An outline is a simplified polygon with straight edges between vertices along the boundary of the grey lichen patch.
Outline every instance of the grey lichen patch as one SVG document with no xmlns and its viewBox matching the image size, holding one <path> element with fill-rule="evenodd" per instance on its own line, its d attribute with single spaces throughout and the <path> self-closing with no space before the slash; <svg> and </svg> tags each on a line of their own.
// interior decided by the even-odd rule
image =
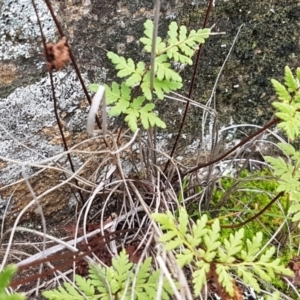
<svg viewBox="0 0 300 300">
<path fill-rule="evenodd" d="M 8 60 L 9 59 L 15 59 L 19 57 L 23 57 L 27 58 L 32 56 L 38 49 L 41 42 L 40 31 L 37 22 L 37 18 L 34 11 L 31 0 L 5 0 L 0 8 L 0 59 Z M 44 0 L 36 0 L 36 3 L 40 19 L 43 27 L 43 32 L 47 40 L 53 38 L 56 31 L 56 28 Z"/>
<path fill-rule="evenodd" d="M 5 99 L 0 99 L 0 156 L 10 159 L 18 160 L 21 163 L 40 161 L 46 157 L 50 157 L 63 151 L 63 146 L 50 142 L 52 139 L 43 134 L 43 129 L 54 127 L 57 123 L 55 118 L 53 100 L 50 82 L 50 78 L 44 78 L 37 83 L 26 87 L 17 89 Z M 55 93 L 58 103 L 59 115 L 63 110 L 65 117 L 63 123 L 67 131 L 84 131 L 85 127 L 86 117 L 88 108 L 79 108 L 80 102 L 84 97 L 81 87 L 74 73 L 63 71 L 54 75 Z M 18 179 L 20 172 L 20 166 L 16 164 L 8 163 L 8 165 L 0 170 L 1 184 L 6 184 Z"/>
<path fill-rule="evenodd" d="M 23 176 L 24 168 L 36 196 L 40 196 L 40 204 L 43 208 L 45 216 L 56 214 L 70 206 L 69 200 L 74 198 L 75 191 L 67 184 L 61 184 L 71 174 L 58 170 L 64 168 L 71 170 L 65 154 L 57 161 L 58 165 L 51 160 L 47 159 L 64 152 L 62 140 L 55 117 L 52 91 L 49 76 L 34 84 L 22 88 L 18 88 L 5 99 L 0 99 L 0 212 L 0 220 L 3 215 L 4 209 L 10 198 L 11 202 L 6 217 L 6 224 L 10 224 L 24 207 L 34 199 L 25 181 L 17 183 Z M 54 74 L 55 95 L 57 99 L 58 112 L 66 140 L 69 148 L 80 143 L 90 136 L 85 132 L 87 113 L 89 108 L 75 72 L 61 71 Z M 79 170 L 87 159 L 92 160 L 86 164 L 86 168 L 81 169 L 78 175 L 88 179 L 98 166 L 97 156 L 93 154 L 92 159 L 88 156 L 73 155 L 72 159 L 75 170 Z M 35 204 L 27 211 L 21 220 L 26 220 L 36 217 L 37 208 Z M 85 74 L 82 74 L 86 84 L 90 83 Z M 59 169 L 50 169 L 49 165 L 57 167 Z M 36 165 L 45 166 L 44 170 Z M 98 146 L 103 144 L 97 143 L 93 146 Z M 87 149 L 92 148 L 87 144 Z M 99 72 L 104 76 L 103 72 Z"/>
</svg>

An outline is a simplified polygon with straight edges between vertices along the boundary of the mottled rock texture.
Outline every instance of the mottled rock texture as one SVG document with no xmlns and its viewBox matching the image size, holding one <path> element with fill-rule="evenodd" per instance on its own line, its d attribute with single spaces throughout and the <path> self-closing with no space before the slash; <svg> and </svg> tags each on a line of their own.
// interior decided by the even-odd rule
<svg viewBox="0 0 300 300">
<path fill-rule="evenodd" d="M 249 122 L 262 124 L 272 115 L 270 102 L 274 99 L 269 79 L 273 77 L 280 79 L 285 64 L 295 67 L 299 62 L 300 2 L 292 0 L 283 1 L 247 0 L 225 1 L 216 1 L 208 26 L 215 24 L 214 31 L 227 33 L 211 37 L 203 51 L 193 98 L 198 101 L 206 103 L 217 75 L 240 25 L 244 24 L 236 44 L 220 79 L 215 97 L 217 108 L 220 112 L 220 118 L 225 123 L 232 119 L 239 123 Z M 20 180 L 22 170 L 29 176 L 41 169 L 37 167 L 31 167 L 30 163 L 45 162 L 46 158 L 59 154 L 63 149 L 54 113 L 53 98 L 48 74 L 42 56 L 42 41 L 34 12 L 30 0 L 0 0 L 0 156 L 6 159 L 0 160 L 0 187 Z M 144 19 L 153 17 L 153 1 L 140 0 L 136 1 L 128 0 L 67 0 L 65 1 L 51 1 L 58 19 L 73 51 L 85 82 L 109 82 L 115 79 L 115 73 L 105 55 L 107 50 L 138 60 L 145 59 L 138 38 L 142 35 Z M 55 91 L 58 102 L 58 112 L 70 147 L 86 138 L 84 134 L 88 105 L 72 65 L 70 63 L 67 68 L 55 74 Z M 207 2 L 190 0 L 178 1 L 162 1 L 159 33 L 163 36 L 166 32 L 168 25 L 173 19 L 190 28 L 199 28 L 203 25 Z M 0 203 L 3 209 L 10 198 L 10 211 L 12 221 L 23 206 L 33 198 L 24 182 L 0 190 Z M 64 185 L 51 194 L 45 195 L 40 201 L 45 207 L 45 214 L 50 215 L 66 206 L 73 197 L 68 185 Z M 65 179 L 60 172 L 51 169 L 47 169 L 30 180 L 37 194 L 41 194 Z M 36 0 L 38 10 L 47 42 L 56 43 L 60 38 L 49 12 L 43 0 Z M 184 133 L 186 138 L 183 144 L 190 144 L 201 137 L 201 110 L 191 108 Z M 159 109 L 169 125 L 169 134 L 176 132 L 183 107 L 182 103 L 166 102 Z M 185 91 L 189 86 L 191 72 L 190 68 L 181 73 L 185 80 Z M 80 167 L 85 158 L 77 156 L 74 161 L 76 169 Z M 59 162 L 64 168 L 69 168 L 65 155 Z M 27 215 L 28 219 L 36 211 L 32 209 Z M 91 165 L 90 174 L 94 173 Z"/>
</svg>

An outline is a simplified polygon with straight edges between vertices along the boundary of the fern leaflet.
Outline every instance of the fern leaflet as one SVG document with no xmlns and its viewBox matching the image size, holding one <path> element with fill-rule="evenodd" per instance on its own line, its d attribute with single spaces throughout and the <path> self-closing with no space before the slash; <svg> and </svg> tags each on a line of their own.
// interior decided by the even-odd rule
<svg viewBox="0 0 300 300">
<path fill-rule="evenodd" d="M 214 221 L 211 226 L 207 226 L 207 216 L 204 215 L 189 229 L 187 214 L 185 210 L 181 207 L 178 220 L 169 211 L 164 214 L 156 213 L 152 214 L 153 219 L 159 223 L 164 231 L 159 240 L 164 243 L 167 250 L 176 250 L 176 260 L 181 267 L 189 264 L 193 266 L 193 283 L 195 296 L 198 296 L 206 282 L 207 275 L 211 272 L 216 272 L 219 282 L 230 297 L 234 296 L 234 280 L 232 276 L 232 272 L 236 272 L 243 279 L 245 283 L 250 284 L 257 291 L 261 291 L 256 278 L 253 276 L 252 271 L 262 278 L 269 281 L 275 278 L 275 274 L 290 275 L 294 274 L 291 270 L 282 266 L 279 259 L 272 260 L 275 248 L 271 247 L 262 254 L 257 255 L 262 246 L 262 234 L 258 233 L 252 240 L 247 239 L 244 244 L 244 231 L 242 228 L 234 234 L 230 234 L 229 239 L 220 240 L 220 225 L 218 220 Z"/>
</svg>

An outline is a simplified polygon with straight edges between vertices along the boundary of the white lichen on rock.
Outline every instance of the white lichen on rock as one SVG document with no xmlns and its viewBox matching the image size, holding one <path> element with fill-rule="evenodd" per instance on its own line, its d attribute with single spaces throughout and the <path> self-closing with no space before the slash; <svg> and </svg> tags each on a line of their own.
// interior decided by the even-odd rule
<svg viewBox="0 0 300 300">
<path fill-rule="evenodd" d="M 0 99 L 0 156 L 5 158 L 17 160 L 21 162 L 37 162 L 42 160 L 46 157 L 50 157 L 63 151 L 62 145 L 54 145 L 50 143 L 46 136 L 42 134 L 42 129 L 54 127 L 57 123 L 55 118 L 53 100 L 49 76 L 36 83 L 23 88 L 18 88 L 5 99 Z M 77 78 L 75 72 L 70 72 L 62 71 L 54 74 L 55 93 L 58 103 L 59 113 L 63 111 L 71 114 L 66 119 L 65 128 L 70 131 L 80 131 L 85 129 L 87 113 L 87 108 L 79 108 L 79 104 L 80 100 L 84 99 L 84 94 Z M 0 170 L 1 184 L 7 184 L 17 179 L 20 175 L 20 165 L 9 163 L 6 167 Z M 75 121 L 73 116 L 75 109 L 77 113 L 75 116 Z M 27 149 L 22 145 L 25 145 L 33 150 Z M 83 78 L 87 77 L 83 74 Z"/>
<path fill-rule="evenodd" d="M 19 57 L 23 57 L 27 58 L 32 56 L 32 53 L 40 49 L 41 42 L 40 31 L 38 26 L 37 19 L 31 0 L 5 0 L 0 8 L 0 59 L 4 60 L 15 59 Z M 44 34 L 47 40 L 53 38 L 56 32 L 56 28 L 49 11 L 44 1 L 42 0 L 35 0 L 42 25 Z"/>
</svg>

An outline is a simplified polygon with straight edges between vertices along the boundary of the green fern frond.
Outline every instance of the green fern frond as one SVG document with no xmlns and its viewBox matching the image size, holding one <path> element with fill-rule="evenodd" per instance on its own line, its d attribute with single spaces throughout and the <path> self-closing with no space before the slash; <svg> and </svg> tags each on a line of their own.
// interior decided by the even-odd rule
<svg viewBox="0 0 300 300">
<path fill-rule="evenodd" d="M 160 98 L 160 100 L 164 99 L 164 95 L 171 92 L 171 91 L 175 91 L 179 89 L 183 86 L 181 82 L 170 81 L 164 80 L 162 81 L 157 78 L 155 78 L 154 83 L 154 89 L 159 100 Z"/>
<path fill-rule="evenodd" d="M 234 255 L 237 255 L 241 250 L 243 245 L 242 244 L 242 239 L 244 236 L 244 229 L 242 228 L 234 234 L 230 234 L 229 239 L 230 240 L 226 239 L 223 241 L 224 245 L 224 251 L 222 247 L 218 249 L 218 253 L 220 258 L 220 261 L 224 263 L 231 263 L 235 261 Z"/>
<path fill-rule="evenodd" d="M 278 124 L 278 128 L 282 129 L 287 135 L 290 140 L 294 140 L 300 133 L 300 88 L 298 75 L 299 73 L 298 68 L 296 72 L 296 77 L 294 77 L 289 67 L 285 67 L 285 85 L 282 84 L 275 79 L 271 79 L 272 84 L 280 102 L 273 102 L 272 105 L 277 109 L 276 116 L 280 119 L 280 123 Z"/>
<path fill-rule="evenodd" d="M 140 109 L 140 115 L 142 124 L 145 129 L 148 129 L 155 126 L 162 128 L 166 128 L 166 124 L 161 120 L 153 110 L 155 106 L 153 103 L 149 103 Z"/>
<path fill-rule="evenodd" d="M 201 29 L 197 31 L 193 30 L 188 33 L 187 29 L 184 25 L 179 28 L 176 22 L 171 22 L 169 26 L 167 43 L 166 44 L 160 36 L 156 37 L 156 51 L 153 87 L 151 85 L 151 75 L 150 64 L 147 65 L 142 61 L 135 63 L 132 58 L 126 58 L 112 52 L 108 52 L 107 56 L 114 65 L 117 71 L 117 76 L 125 81 L 120 85 L 114 81 L 110 87 L 106 85 L 106 105 L 111 106 L 108 114 L 111 116 L 125 115 L 125 119 L 131 131 L 135 132 L 138 128 L 140 123 L 145 130 L 155 126 L 162 128 L 166 128 L 166 124 L 162 121 L 154 110 L 153 96 L 163 101 L 164 95 L 182 88 L 182 79 L 178 72 L 172 68 L 172 61 L 179 62 L 183 64 L 193 64 L 191 59 L 198 47 L 199 43 L 203 43 L 208 37 L 210 33 L 210 29 Z M 145 50 L 150 53 L 152 49 L 153 30 L 154 26 L 152 20 L 147 20 L 144 24 L 144 35 L 140 40 L 144 45 Z M 131 92 L 134 87 L 134 96 L 140 90 L 144 98 L 149 102 L 138 108 L 131 103 L 136 100 L 131 98 Z M 98 85 L 89 85 L 90 90 L 94 92 L 98 90 Z"/>
<path fill-rule="evenodd" d="M 129 260 L 128 256 L 124 250 L 118 256 L 112 259 L 112 266 L 107 268 L 97 265 L 90 265 L 89 270 L 89 279 L 86 279 L 78 275 L 75 276 L 77 289 L 68 283 L 64 283 L 64 285 L 55 290 L 43 292 L 43 296 L 50 300 L 97 300 L 124 299 L 132 299 L 131 295 L 134 295 L 134 299 L 140 300 L 145 299 L 153 300 L 156 299 L 157 287 L 158 281 L 161 275 L 159 271 L 151 272 L 151 258 L 148 258 L 142 263 L 136 273 L 136 267 Z M 169 300 L 173 293 L 173 292 L 168 282 L 165 278 L 163 282 L 162 299 Z M 133 286 L 134 278 L 135 280 L 135 285 Z M 10 300 L 14 299 L 6 299 Z"/>
<path fill-rule="evenodd" d="M 51 300 L 86 300 L 86 297 L 83 296 L 79 294 L 79 292 L 74 289 L 69 283 L 65 282 L 64 285 L 64 287 L 60 287 L 56 290 L 46 291 L 42 292 L 42 294 L 46 299 Z M 96 300 L 95 298 L 89 298 L 91 299 Z"/>
<path fill-rule="evenodd" d="M 121 288 L 124 283 L 128 280 L 128 278 L 130 275 L 133 264 L 129 261 L 128 256 L 125 252 L 126 251 L 122 251 L 117 258 L 115 256 L 112 260 L 112 265 L 115 271 L 114 277 L 116 281 L 117 281 L 120 288 Z"/>
<path fill-rule="evenodd" d="M 166 81 L 171 81 L 182 82 L 182 78 L 181 77 L 178 73 L 170 68 L 171 64 L 167 62 L 168 57 L 166 56 L 168 55 L 162 55 L 155 58 L 155 65 L 156 69 L 155 71 L 158 79 L 163 82 L 164 78 Z"/>
<path fill-rule="evenodd" d="M 218 281 L 229 295 L 232 296 L 234 295 L 234 288 L 233 279 L 229 272 L 229 267 L 225 265 L 219 264 L 217 264 L 216 268 L 216 272 L 218 276 Z"/>
<path fill-rule="evenodd" d="M 292 159 L 298 161 L 296 160 L 300 160 L 300 152 L 296 151 L 294 147 L 290 144 L 286 143 L 277 143 L 277 144 L 282 151 L 287 155 L 291 157 Z"/>
<path fill-rule="evenodd" d="M 260 249 L 262 244 L 263 239 L 263 235 L 261 232 L 257 232 L 255 236 L 252 239 L 252 240 L 247 239 L 246 242 L 246 248 L 245 250 L 241 250 L 241 258 L 245 261 L 249 262 L 253 262 L 254 261 L 256 257 L 256 252 L 257 254 Z"/>
<path fill-rule="evenodd" d="M 249 272 L 248 268 L 245 266 L 240 266 L 237 268 L 237 272 L 238 276 L 242 278 L 245 283 L 252 287 L 255 291 L 260 292 L 260 287 L 257 281 L 252 272 Z"/>
<path fill-rule="evenodd" d="M 116 70 L 120 70 L 117 74 L 118 77 L 122 78 L 131 75 L 134 71 L 135 73 L 135 64 L 131 58 L 130 58 L 126 61 L 127 60 L 123 57 L 116 54 L 112 52 L 108 52 L 107 55 L 115 66 Z"/>
<path fill-rule="evenodd" d="M 17 269 L 18 269 L 16 265 L 10 264 L 12 265 L 7 265 L 0 273 L 0 299 L 3 300 L 24 300 L 26 299 L 25 295 L 24 295 L 20 293 L 15 293 L 7 294 L 6 289 L 9 285 L 13 277 L 17 271 Z"/>
<path fill-rule="evenodd" d="M 178 34 L 178 26 L 176 22 L 172 22 L 169 27 L 168 36 L 169 36 L 167 48 L 160 53 L 166 52 L 169 59 L 174 59 L 176 62 L 185 63 L 192 65 L 192 61 L 191 58 L 194 54 L 200 44 L 205 42 L 205 39 L 207 39 L 210 33 L 210 29 L 201 29 L 197 31 L 193 30 L 187 35 L 187 29 L 185 26 L 181 26 Z"/>
<path fill-rule="evenodd" d="M 289 103 L 291 100 L 291 96 L 285 86 L 283 85 L 278 81 L 274 79 L 271 79 L 271 82 L 275 91 L 277 95 L 279 100 L 281 100 L 286 103 Z"/>
<path fill-rule="evenodd" d="M 195 263 L 196 269 L 193 273 L 193 283 L 194 293 L 195 295 L 199 295 L 203 288 L 207 283 L 207 274 L 209 273 L 210 269 L 210 264 L 205 262 L 204 260 L 200 260 Z"/>
<path fill-rule="evenodd" d="M 191 58 L 194 54 L 197 49 L 199 44 L 204 42 L 208 38 L 210 33 L 210 29 L 199 29 L 198 31 L 192 30 L 188 35 L 186 26 L 181 26 L 178 33 L 178 26 L 176 22 L 171 22 L 169 26 L 168 35 L 167 46 L 160 37 L 157 38 L 156 55 L 159 56 L 166 53 L 169 59 L 174 59 L 174 61 L 182 63 L 186 63 L 192 66 L 192 62 Z M 140 40 L 145 46 L 145 50 L 150 53 L 151 51 L 152 42 L 153 22 L 149 20 L 147 20 L 144 25 L 145 29 L 144 33 L 145 37 L 141 38 Z"/>
<path fill-rule="evenodd" d="M 234 286 L 232 273 L 236 272 L 243 280 L 257 291 L 261 290 L 257 280 L 253 275 L 253 271 L 264 280 L 270 281 L 275 279 L 276 274 L 291 276 L 294 273 L 289 269 L 281 265 L 279 259 L 273 259 L 275 248 L 271 247 L 261 254 L 257 255 L 262 246 L 262 233 L 257 233 L 251 240 L 247 239 L 244 243 L 244 230 L 240 229 L 235 234 L 231 234 L 228 239 L 221 240 L 220 234 L 221 228 L 218 220 L 214 220 L 211 226 L 207 226 L 207 216 L 203 215 L 196 223 L 192 225 L 192 230 L 190 229 L 187 214 L 184 208 L 180 208 L 178 220 L 169 212 L 162 214 L 156 213 L 152 215 L 153 219 L 160 224 L 161 228 L 165 231 L 160 238 L 160 241 L 164 243 L 166 250 L 175 250 L 177 263 L 183 268 L 187 263 L 193 266 L 193 278 L 194 292 L 197 297 L 206 283 L 206 278 L 210 272 L 216 272 L 218 277 L 218 281 L 228 294 L 234 296 Z"/>
<path fill-rule="evenodd" d="M 190 249 L 184 248 L 181 253 L 178 253 L 176 257 L 178 263 L 180 267 L 183 267 L 189 264 L 193 261 L 194 258 L 193 253 Z M 163 240 L 160 241 L 163 242 Z"/>
<path fill-rule="evenodd" d="M 145 48 L 146 52 L 151 53 L 152 49 L 152 42 L 153 28 L 154 26 L 152 21 L 151 20 L 147 20 L 144 24 L 144 29 L 145 27 L 144 33 L 145 37 L 140 38 L 140 41 L 145 45 L 144 50 Z M 156 42 L 156 50 L 163 49 L 167 46 L 165 44 L 160 37 L 157 37 Z"/>
<path fill-rule="evenodd" d="M 298 90 L 299 88 L 299 81 L 295 79 L 290 68 L 287 65 L 285 68 L 285 84 L 288 88 L 288 92 L 292 93 Z"/>
<path fill-rule="evenodd" d="M 290 161 L 285 161 L 282 157 L 277 158 L 266 156 L 265 159 L 272 166 L 274 170 L 274 175 L 278 177 L 278 185 L 277 192 L 283 192 L 289 195 L 290 203 L 288 210 L 289 215 L 293 216 L 292 220 L 296 223 L 300 221 L 300 188 L 299 184 L 300 176 L 300 172 L 299 168 L 300 164 L 300 151 L 296 151 L 294 147 L 290 144 L 278 143 L 278 145 L 283 152 L 290 157 Z M 298 225 L 300 229 L 300 223 Z"/>
<path fill-rule="evenodd" d="M 117 103 L 112 107 L 110 108 L 109 112 L 108 112 L 110 116 L 117 116 L 121 114 L 121 113 L 125 113 L 127 109 L 130 105 L 131 91 L 129 87 L 123 82 L 121 86 L 115 82 L 112 83 L 112 88 L 106 85 L 106 97 L 107 105 L 112 105 L 110 104 Z"/>
</svg>

